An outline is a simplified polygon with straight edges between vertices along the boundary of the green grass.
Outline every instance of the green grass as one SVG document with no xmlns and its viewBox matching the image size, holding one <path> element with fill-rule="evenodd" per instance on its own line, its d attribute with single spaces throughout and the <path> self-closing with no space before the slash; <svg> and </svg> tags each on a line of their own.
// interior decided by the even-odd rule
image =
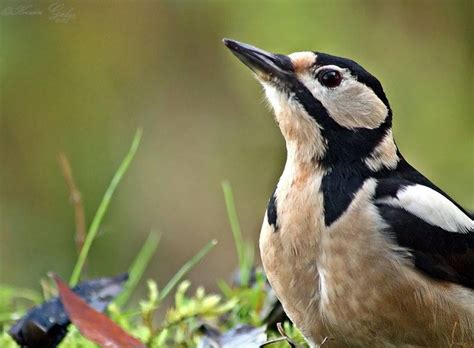
<svg viewBox="0 0 474 348">
<path fill-rule="evenodd" d="M 239 266 L 240 278 L 241 284 L 245 286 L 249 283 L 251 271 L 254 263 L 254 257 L 253 246 L 247 243 L 245 243 L 243 239 L 239 221 L 237 215 L 233 193 L 230 183 L 225 180 L 222 184 L 228 217 L 236 248 Z"/>
<path fill-rule="evenodd" d="M 124 307 L 127 303 L 136 287 L 141 279 L 143 274 L 152 258 L 158 246 L 159 242 L 159 238 L 156 234 L 152 232 L 148 237 L 140 251 L 130 267 L 128 272 L 129 278 L 123 290 L 115 300 L 114 303 L 119 307 Z"/>
<path fill-rule="evenodd" d="M 236 247 L 240 275 L 239 284 L 229 284 L 221 280 L 217 280 L 221 292 L 209 294 L 201 287 L 190 293 L 191 283 L 183 278 L 197 264 L 217 245 L 217 241 L 213 240 L 207 243 L 176 272 L 160 290 L 156 280 L 147 280 L 148 296 L 137 303 L 128 304 L 130 299 L 159 245 L 159 236 L 152 231 L 129 268 L 129 278 L 122 292 L 108 308 L 108 315 L 128 332 L 142 341 L 150 348 L 167 347 L 192 347 L 197 345 L 202 337 L 202 324 L 206 323 L 224 332 L 240 324 L 246 324 L 258 327 L 266 325 L 263 318 L 268 294 L 265 277 L 262 271 L 257 268 L 255 272 L 255 281 L 250 281 L 253 264 L 253 247 L 244 241 L 237 216 L 232 190 L 229 182 L 223 182 L 222 186 L 230 224 Z M 0 348 L 18 347 L 7 333 L 9 327 L 31 307 L 40 303 L 52 292 L 47 282 L 42 281 L 44 295 L 29 289 L 21 289 L 9 284 L 0 284 Z M 70 282 L 71 286 L 79 281 L 82 270 L 113 195 L 136 153 L 141 139 L 142 130 L 137 130 L 129 150 L 113 177 L 105 193 L 91 224 L 71 277 Z M 96 345 L 84 338 L 74 326 L 70 325 L 68 334 L 59 347 L 63 348 L 96 347 Z M 300 333 L 288 323 L 284 323 L 284 328 L 287 335 L 301 346 L 306 346 Z M 163 306 L 163 301 L 175 291 L 173 304 L 164 310 L 165 314 L 157 318 L 157 310 Z M 288 347 L 285 341 L 277 340 L 268 347 Z M 276 331 L 267 330 L 268 340 L 280 337 Z"/>
<path fill-rule="evenodd" d="M 72 286 L 76 285 L 80 278 L 80 275 L 93 242 L 96 237 L 99 230 L 99 227 L 111 201 L 113 195 L 121 180 L 128 168 L 136 153 L 141 140 L 142 130 L 138 129 L 135 135 L 129 150 L 113 177 L 106 191 L 93 219 L 81 250 L 78 259 L 74 268 L 69 282 L 71 287 Z"/>
</svg>

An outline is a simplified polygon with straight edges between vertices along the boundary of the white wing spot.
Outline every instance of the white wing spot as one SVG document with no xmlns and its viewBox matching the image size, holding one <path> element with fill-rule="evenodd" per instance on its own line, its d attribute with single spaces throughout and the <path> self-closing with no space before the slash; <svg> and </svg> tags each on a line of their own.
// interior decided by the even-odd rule
<svg viewBox="0 0 474 348">
<path fill-rule="evenodd" d="M 377 201 L 394 207 L 398 207 L 403 209 L 431 224 L 450 232 L 467 233 L 474 230 L 474 221 L 457 207 L 455 204 L 438 192 L 426 186 L 418 185 L 409 186 L 398 192 L 396 198 L 388 197 Z"/>
</svg>

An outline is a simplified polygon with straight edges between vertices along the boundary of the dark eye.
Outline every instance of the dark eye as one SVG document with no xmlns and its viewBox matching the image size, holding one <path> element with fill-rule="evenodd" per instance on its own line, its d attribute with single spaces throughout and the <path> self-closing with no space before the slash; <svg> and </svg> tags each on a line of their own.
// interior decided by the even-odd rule
<svg viewBox="0 0 474 348">
<path fill-rule="evenodd" d="M 335 70 L 323 70 L 317 74 L 317 77 L 319 81 L 322 85 L 327 87 L 332 88 L 339 86 L 342 80 L 342 76 L 340 72 Z"/>
</svg>

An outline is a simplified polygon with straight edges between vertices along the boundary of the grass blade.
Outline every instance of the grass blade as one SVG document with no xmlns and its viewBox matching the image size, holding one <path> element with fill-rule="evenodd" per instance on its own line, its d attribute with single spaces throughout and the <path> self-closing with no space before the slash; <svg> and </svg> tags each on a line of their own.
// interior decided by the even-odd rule
<svg viewBox="0 0 474 348">
<path fill-rule="evenodd" d="M 163 301 L 169 294 L 173 289 L 191 269 L 209 253 L 211 249 L 217 245 L 217 240 L 213 240 L 208 243 L 195 255 L 182 266 L 168 282 L 160 293 L 159 302 Z"/>
<path fill-rule="evenodd" d="M 72 273 L 69 283 L 71 287 L 76 285 L 79 280 L 84 265 L 93 242 L 98 232 L 101 223 L 110 203 L 112 197 L 117 187 L 128 168 L 137 151 L 140 141 L 142 133 L 142 129 L 138 129 L 136 132 L 129 150 L 113 177 L 105 193 L 93 219 L 77 261 Z"/>
<path fill-rule="evenodd" d="M 237 215 L 232 189 L 230 183 L 227 181 L 223 181 L 222 184 L 227 211 L 228 217 L 232 232 L 237 253 L 240 273 L 241 281 L 242 285 L 247 285 L 249 281 L 250 275 L 250 268 L 248 264 L 247 256 L 246 247 L 243 240 L 240 224 Z"/>
<path fill-rule="evenodd" d="M 135 289 L 142 276 L 152 257 L 156 250 L 159 243 L 159 237 L 155 232 L 151 232 L 142 247 L 132 264 L 129 270 L 129 279 L 125 285 L 124 290 L 117 298 L 114 302 L 117 306 L 122 307 L 127 303 L 131 295 Z"/>
</svg>

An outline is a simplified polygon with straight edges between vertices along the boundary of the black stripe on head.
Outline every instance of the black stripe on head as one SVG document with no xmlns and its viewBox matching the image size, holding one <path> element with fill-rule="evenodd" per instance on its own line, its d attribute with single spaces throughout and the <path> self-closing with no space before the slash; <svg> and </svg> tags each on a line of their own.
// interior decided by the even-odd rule
<svg viewBox="0 0 474 348">
<path fill-rule="evenodd" d="M 329 116 L 328 112 L 321 102 L 315 98 L 303 83 L 296 79 L 292 83 L 291 90 L 294 94 L 295 99 L 300 103 L 308 114 L 313 117 L 321 128 L 321 133 L 327 142 L 327 149 L 324 158 L 319 161 L 327 167 L 331 167 L 335 164 L 342 163 L 348 164 L 359 161 L 368 156 L 383 138 L 391 127 L 391 111 L 388 109 L 389 114 L 381 125 L 375 129 L 360 128 L 350 129 L 341 126 Z"/>
<path fill-rule="evenodd" d="M 316 62 L 316 66 L 333 65 L 349 70 L 354 77 L 359 81 L 367 86 L 372 89 L 377 96 L 386 106 L 390 110 L 389 103 L 382 86 L 378 79 L 367 71 L 364 68 L 354 61 L 349 59 L 331 55 L 324 53 L 318 52 L 314 52 L 317 56 Z"/>
</svg>

